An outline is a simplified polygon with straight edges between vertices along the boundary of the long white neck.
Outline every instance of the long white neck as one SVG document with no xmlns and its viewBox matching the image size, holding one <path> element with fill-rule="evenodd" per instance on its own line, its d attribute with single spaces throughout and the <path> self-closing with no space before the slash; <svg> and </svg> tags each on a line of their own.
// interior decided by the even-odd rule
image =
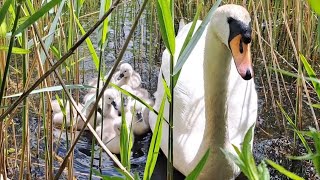
<svg viewBox="0 0 320 180">
<path fill-rule="evenodd" d="M 204 56 L 204 74 L 205 108 L 206 124 L 206 128 L 212 132 L 211 141 L 216 147 L 218 145 L 223 147 L 225 143 L 227 131 L 227 126 L 226 103 L 227 95 L 228 81 L 230 70 L 231 54 L 229 49 L 217 39 L 216 35 L 208 30 L 206 41 Z"/>
<path fill-rule="evenodd" d="M 205 114 L 206 120 L 205 135 L 209 141 L 206 142 L 211 152 L 211 157 L 216 164 L 212 164 L 206 167 L 210 167 L 209 171 L 213 172 L 217 175 L 217 179 L 226 179 L 231 175 L 223 174 L 228 171 L 221 171 L 221 168 L 228 168 L 229 164 L 225 157 L 222 153 L 220 149 L 226 147 L 228 140 L 227 122 L 226 105 L 227 95 L 228 89 L 228 80 L 230 72 L 230 64 L 232 56 L 229 49 L 218 39 L 216 35 L 213 31 L 209 26 L 206 38 L 204 56 L 203 73 L 204 71 L 204 80 Z"/>
</svg>

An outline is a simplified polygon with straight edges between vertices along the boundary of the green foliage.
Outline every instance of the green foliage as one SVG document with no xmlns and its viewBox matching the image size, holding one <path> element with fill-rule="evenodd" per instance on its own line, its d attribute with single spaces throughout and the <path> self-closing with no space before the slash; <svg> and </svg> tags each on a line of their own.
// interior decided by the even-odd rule
<svg viewBox="0 0 320 180">
<path fill-rule="evenodd" d="M 172 8 L 170 8 L 170 4 L 171 4 L 169 0 L 157 0 L 157 9 L 158 17 L 160 28 L 161 33 L 165 44 L 169 51 L 171 55 L 174 55 L 175 49 L 175 35 L 174 28 L 173 15 Z"/>
<path fill-rule="evenodd" d="M 195 29 L 196 24 L 198 20 L 203 6 L 203 2 L 197 7 L 197 11 L 192 23 L 191 28 L 190 28 L 185 40 L 182 47 L 180 51 L 179 58 L 181 55 L 183 51 L 184 53 L 184 50 L 188 44 L 191 39 Z M 175 76 L 174 74 L 174 79 L 173 86 L 175 86 L 178 80 L 181 70 L 181 68 Z"/>
<path fill-rule="evenodd" d="M 92 42 L 90 38 L 88 38 L 90 37 L 86 38 L 86 40 L 85 40 L 87 44 L 89 52 L 90 52 L 93 62 L 95 65 L 97 71 L 99 68 L 99 59 L 94 47 Z M 80 30 L 82 35 L 86 34 L 86 33 L 83 28 L 79 21 L 76 17 L 74 17 Z"/>
<path fill-rule="evenodd" d="M 122 115 L 121 117 L 122 121 L 121 123 L 120 142 L 120 150 L 121 162 L 124 167 L 129 171 L 130 169 L 130 165 L 131 149 L 133 145 L 133 141 L 132 140 L 133 137 L 131 129 L 127 127 L 132 127 L 130 123 L 130 125 L 127 125 L 126 115 L 125 115 L 126 113 L 124 109 L 123 98 L 123 96 L 121 96 L 121 111 Z"/>
<path fill-rule="evenodd" d="M 253 136 L 253 130 L 255 125 L 252 125 L 249 129 L 246 134 L 243 142 L 241 152 L 237 147 L 233 145 L 235 152 L 236 150 L 237 156 L 233 154 L 232 153 L 222 149 L 223 153 L 235 163 L 249 180 L 269 180 L 270 178 L 269 172 L 264 162 L 263 162 L 257 166 L 256 166 L 252 153 L 251 148 L 252 150 L 251 144 Z"/>
<path fill-rule="evenodd" d="M 56 5 L 62 1 L 60 0 L 52 0 L 46 4 L 40 9 L 30 16 L 24 23 L 19 26 L 17 30 L 12 34 L 15 35 L 16 35 L 20 33 L 26 29 L 27 28 L 34 23 L 46 13 Z"/>
<path fill-rule="evenodd" d="M 12 3 L 12 0 L 6 0 L 1 9 L 0 10 L 0 26 L 4 20 L 6 16 L 5 16 L 9 8 L 11 3 Z"/>
<path fill-rule="evenodd" d="M 153 133 L 149 149 L 147 159 L 146 165 L 145 167 L 143 179 L 145 180 L 149 180 L 150 179 L 154 169 L 157 159 L 160 148 L 162 133 L 163 114 L 166 101 L 166 95 L 164 92 L 164 95 L 163 95 L 160 108 L 156 123 Z"/>
<path fill-rule="evenodd" d="M 50 24 L 50 28 L 48 33 L 49 35 L 45 40 L 45 50 L 48 51 L 53 42 L 54 38 L 54 36 L 56 29 L 57 26 L 60 18 L 61 17 L 63 8 L 65 4 L 66 0 L 62 0 L 58 9 L 56 13 L 55 12 L 55 17 L 51 23 Z M 41 63 L 44 64 L 46 57 L 45 59 L 45 54 L 43 50 L 41 50 L 41 56 L 40 54 L 41 59 Z M 28 3 L 29 0 L 27 0 Z"/>
<path fill-rule="evenodd" d="M 320 4 L 318 0 L 308 0 L 309 3 L 313 10 L 319 15 L 320 15 Z"/>
<path fill-rule="evenodd" d="M 30 53 L 30 51 L 26 49 L 15 47 L 12 48 L 12 53 L 15 54 L 26 54 Z M 5 46 L 0 46 L 0 50 L 3 50 L 8 51 L 9 47 Z"/>
<path fill-rule="evenodd" d="M 304 66 L 306 71 L 308 74 L 310 78 L 317 79 L 317 77 L 314 70 L 313 70 L 311 66 L 306 59 L 303 54 L 300 53 L 300 58 L 303 63 Z M 320 83 L 316 81 L 312 81 L 313 87 L 314 87 L 316 92 L 319 99 L 320 101 Z"/>
<path fill-rule="evenodd" d="M 51 86 L 53 87 L 48 87 L 35 90 L 34 90 L 29 94 L 36 94 L 46 92 L 60 91 L 64 88 L 61 86 Z M 91 88 L 91 86 L 76 84 L 71 84 L 73 85 L 66 85 L 67 89 L 86 89 Z M 10 95 L 3 97 L 6 98 L 18 97 L 22 95 L 22 93 L 18 93 L 16 94 Z"/>
<path fill-rule="evenodd" d="M 99 46 L 102 47 L 102 51 L 107 44 L 106 44 L 109 31 L 109 24 L 110 18 L 106 18 L 103 23 L 100 27 L 99 31 L 99 35 L 98 35 L 100 40 L 99 42 Z M 111 4 L 112 0 L 101 0 L 101 3 L 99 17 L 102 17 L 103 14 L 110 9 Z"/>
<path fill-rule="evenodd" d="M 210 150 L 208 149 L 205 154 L 201 159 L 195 168 L 186 178 L 186 180 L 193 180 L 197 179 L 197 178 L 201 172 L 209 156 L 210 152 Z"/>
<path fill-rule="evenodd" d="M 266 162 L 275 169 L 281 173 L 294 180 L 304 180 L 304 178 L 302 178 L 291 172 L 287 170 L 283 167 L 280 165 L 279 165 L 272 161 L 267 159 Z"/>
<path fill-rule="evenodd" d="M 184 50 L 179 56 L 177 63 L 174 68 L 173 75 L 176 75 L 181 69 L 188 58 L 193 49 L 202 35 L 214 12 L 218 7 L 220 4 L 222 0 L 217 0 L 215 4 L 212 7 L 205 18 L 202 22 L 200 26 L 187 45 Z"/>
</svg>

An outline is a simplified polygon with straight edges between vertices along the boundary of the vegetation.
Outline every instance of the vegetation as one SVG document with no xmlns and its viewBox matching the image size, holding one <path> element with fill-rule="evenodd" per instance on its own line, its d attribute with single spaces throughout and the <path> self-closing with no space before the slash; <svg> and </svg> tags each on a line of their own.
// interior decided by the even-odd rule
<svg viewBox="0 0 320 180">
<path fill-rule="evenodd" d="M 162 123 L 169 123 L 169 144 L 168 177 L 173 180 L 172 163 L 174 159 L 172 151 L 173 119 L 173 89 L 185 60 L 203 30 L 191 29 L 175 66 L 173 62 L 173 55 L 175 51 L 175 36 L 176 24 L 182 18 L 189 22 L 204 18 L 203 24 L 208 23 L 208 18 L 218 5 L 224 3 L 234 3 L 244 5 L 252 15 L 253 41 L 252 47 L 256 81 L 261 105 L 259 115 L 264 122 L 256 125 L 255 139 L 269 139 L 283 136 L 305 147 L 307 154 L 287 154 L 288 158 L 299 160 L 311 160 L 317 172 L 320 173 L 319 164 L 320 138 L 318 121 L 320 90 L 320 82 L 316 74 L 319 73 L 320 31 L 320 5 L 314 0 L 285 0 L 279 1 L 257 0 L 239 0 L 213 1 L 159 0 L 130 1 L 110 0 L 92 1 L 77 0 L 73 1 L 55 0 L 41 2 L 26 0 L 4 0 L 0 5 L 0 112 L 0 174 L 10 178 L 34 179 L 33 171 L 37 168 L 48 179 L 58 179 L 62 173 L 69 179 L 80 175 L 74 164 L 74 151 L 80 137 L 75 135 L 74 128 L 67 129 L 62 126 L 62 133 L 66 135 L 64 141 L 53 136 L 54 129 L 51 117 L 51 100 L 53 96 L 60 100 L 60 106 L 67 100 L 71 101 L 70 106 L 76 107 L 77 115 L 86 120 L 78 106 L 83 92 L 87 88 L 88 74 L 93 74 L 100 79 L 108 74 L 103 84 L 99 84 L 103 91 L 107 88 L 112 75 L 121 61 L 130 56 L 136 69 L 142 73 L 144 65 L 147 72 L 143 78 L 147 88 L 154 91 L 157 84 L 152 80 L 153 70 L 159 67 L 162 50 L 167 47 L 171 55 L 170 82 L 163 82 L 166 92 L 163 96 L 161 109 L 157 112 L 152 107 L 130 93 L 120 89 L 123 94 L 131 96 L 146 105 L 151 111 L 158 113 L 157 124 L 151 140 L 147 161 L 142 179 L 149 179 L 154 169 L 160 146 Z M 124 120 L 121 126 L 121 161 L 106 148 L 91 126 L 90 130 L 94 136 L 92 141 L 90 171 L 85 175 L 91 178 L 98 175 L 106 179 L 119 179 L 123 178 L 105 176 L 94 167 L 96 141 L 101 147 L 100 152 L 106 152 L 117 166 L 117 170 L 128 179 L 140 179 L 138 172 L 133 172 L 130 165 L 132 134 Z M 245 138 L 243 148 L 235 147 L 238 156 L 225 152 L 250 179 L 270 179 L 266 163 L 293 179 L 301 178 L 269 160 L 264 161 L 256 167 L 251 151 L 252 145 L 249 143 L 254 133 L 251 129 Z M 186 179 L 195 179 L 206 161 L 208 152 L 199 164 Z M 162 115 L 164 103 L 170 103 L 170 117 L 167 121 Z M 59 152 L 59 146 L 65 146 L 67 151 L 64 155 Z M 103 169 L 102 164 L 103 155 L 100 153 L 99 169 Z M 96 93 L 96 103 L 104 93 Z M 98 115 L 96 110 L 89 113 L 89 117 Z M 36 125 L 31 124 L 32 117 L 36 118 Z M 195 31 L 193 38 L 189 36 Z M 92 64 L 92 68 L 88 68 L 88 64 Z M 79 133 L 84 133 L 84 127 Z M 76 120 L 71 117 L 71 122 Z"/>
</svg>

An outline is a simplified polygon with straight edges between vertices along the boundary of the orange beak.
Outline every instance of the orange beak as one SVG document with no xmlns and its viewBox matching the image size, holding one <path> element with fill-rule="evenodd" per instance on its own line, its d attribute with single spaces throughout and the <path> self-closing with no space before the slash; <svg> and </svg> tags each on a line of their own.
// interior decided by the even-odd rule
<svg viewBox="0 0 320 180">
<path fill-rule="evenodd" d="M 230 47 L 232 54 L 237 70 L 241 77 L 245 80 L 249 80 L 253 77 L 253 73 L 251 57 L 251 52 L 250 48 L 251 44 L 247 44 L 242 41 L 242 35 L 240 34 L 236 36 L 230 41 Z"/>
</svg>

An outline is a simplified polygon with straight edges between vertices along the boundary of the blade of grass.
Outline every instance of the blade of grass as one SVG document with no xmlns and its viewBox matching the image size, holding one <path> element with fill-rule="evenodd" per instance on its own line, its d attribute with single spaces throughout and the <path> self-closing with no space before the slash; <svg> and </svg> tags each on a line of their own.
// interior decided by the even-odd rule
<svg viewBox="0 0 320 180">
<path fill-rule="evenodd" d="M 303 54 L 300 53 L 299 55 L 302 62 L 308 75 L 309 75 L 309 77 L 317 79 L 317 77 L 314 71 L 311 66 L 306 59 Z M 318 83 L 314 81 L 312 81 L 312 83 L 314 87 L 318 97 L 320 100 L 320 83 Z"/>
<path fill-rule="evenodd" d="M 174 68 L 173 75 L 176 75 L 182 68 L 184 64 L 188 58 L 193 49 L 202 35 L 202 34 L 210 20 L 212 15 L 218 7 L 220 4 L 222 0 L 217 0 L 215 4 L 212 7 L 203 21 L 196 32 L 193 36 L 188 44 L 185 48 L 184 50 L 179 57 L 177 61 L 177 63 Z"/>
<path fill-rule="evenodd" d="M 201 12 L 202 10 L 203 5 L 203 1 L 202 1 L 198 4 L 201 4 L 197 7 L 197 11 L 194 18 L 191 26 L 182 47 L 180 51 L 179 57 L 180 57 L 182 53 L 190 41 L 194 32 L 195 28 Z M 174 79 L 173 86 L 175 86 L 178 80 L 181 70 L 181 69 L 177 72 L 178 73 L 174 75 Z"/>
<path fill-rule="evenodd" d="M 154 130 L 151 141 L 148 153 L 146 164 L 143 177 L 143 180 L 148 180 L 150 179 L 154 169 L 157 159 L 160 148 L 162 132 L 162 126 L 163 114 L 166 101 L 166 95 L 164 92 L 164 95 L 163 95 L 160 107 L 159 112 Z"/>
<path fill-rule="evenodd" d="M 2 99 L 4 95 L 5 92 L 6 80 L 8 76 L 9 67 L 10 65 L 11 57 L 14 41 L 15 39 L 13 35 L 12 35 L 11 36 L 9 44 L 9 47 L 6 60 L 5 69 L 3 73 L 3 77 L 1 82 L 0 97 L 0 103 L 2 107 Z M 13 24 L 12 34 L 16 31 L 17 26 L 19 17 L 17 16 L 15 16 L 14 25 Z M 21 9 L 21 4 L 18 4 L 16 8 L 16 14 L 19 14 Z M 5 118 L 0 118 L 0 121 L 3 121 L 4 119 Z"/>
<path fill-rule="evenodd" d="M 186 180 L 192 180 L 197 179 L 197 178 L 201 172 L 208 158 L 210 153 L 209 149 L 208 149 L 205 154 L 201 159 L 195 168 L 186 178 Z"/>
<path fill-rule="evenodd" d="M 253 132 L 255 124 L 253 124 L 249 129 L 246 134 L 244 138 L 242 150 L 244 162 L 245 162 L 246 166 L 250 168 L 251 170 L 249 171 L 250 177 L 252 177 L 254 179 L 258 179 L 258 176 L 256 167 L 253 156 L 252 151 L 251 143 L 253 139 Z"/>
<path fill-rule="evenodd" d="M 53 87 L 48 87 L 39 89 L 37 90 L 33 90 L 30 94 L 30 95 L 32 94 L 36 94 L 46 92 L 50 92 L 59 91 L 63 90 L 63 87 L 61 86 L 51 86 Z M 90 88 L 93 86 L 82 85 L 78 84 L 80 85 L 75 84 L 73 85 L 66 85 L 67 89 L 85 89 Z M 19 93 L 17 94 L 10 95 L 3 97 L 6 98 L 20 97 L 23 93 Z"/>
<path fill-rule="evenodd" d="M 128 172 L 130 169 L 130 158 L 131 150 L 129 153 L 129 145 L 128 147 L 129 141 L 129 135 L 127 123 L 126 118 L 126 113 L 124 110 L 124 106 L 123 102 L 124 100 L 122 94 L 121 96 L 121 111 L 122 115 L 121 117 L 122 123 L 121 121 L 120 140 L 120 152 L 121 162 L 123 166 L 127 168 Z"/>
<path fill-rule="evenodd" d="M 20 33 L 34 23 L 52 8 L 56 5 L 62 1 L 60 0 L 51 0 L 50 2 L 46 4 L 37 11 L 32 15 L 22 24 L 19 27 L 13 34 L 13 36 L 14 36 Z M 16 14 L 18 14 L 17 12 Z"/>
<path fill-rule="evenodd" d="M 66 0 L 62 0 L 62 1 L 56 13 L 55 17 L 51 23 L 50 24 L 50 28 L 48 34 L 49 35 L 46 39 L 45 42 L 45 46 L 47 52 L 48 50 L 52 44 L 53 40 L 54 40 L 54 36 L 56 29 L 58 23 L 62 13 L 63 8 L 65 4 Z M 43 50 L 41 50 L 41 55 L 40 55 L 42 63 L 42 65 L 45 61 L 45 54 Z M 31 7 L 33 6 L 28 6 Z"/>
<path fill-rule="evenodd" d="M 22 55 L 30 53 L 30 51 L 26 49 L 15 47 L 12 48 L 12 53 L 14 54 L 18 54 Z M 4 50 L 7 51 L 10 49 L 8 47 L 4 46 L 0 46 L 0 50 Z"/>
<path fill-rule="evenodd" d="M 175 40 L 174 25 L 172 15 L 173 17 L 173 12 L 170 11 L 173 9 L 169 8 L 170 5 L 169 0 L 158 0 L 157 3 L 157 10 L 160 29 L 164 42 L 170 53 L 171 54 L 173 55 L 175 51 Z"/>
<path fill-rule="evenodd" d="M 12 0 L 6 0 L 2 7 L 0 11 L 0 26 L 4 20 L 6 16 L 6 12 L 7 13 L 11 3 L 12 3 Z"/>
<path fill-rule="evenodd" d="M 99 59 L 96 52 L 94 47 L 90 38 L 88 38 L 84 41 L 86 41 L 88 48 L 89 51 L 91 55 L 93 61 L 95 65 L 97 71 L 99 68 Z M 86 33 L 83 28 L 78 19 L 74 16 L 75 19 L 80 30 L 82 34 L 82 35 L 86 34 Z"/>
<path fill-rule="evenodd" d="M 301 177 L 300 177 L 297 175 L 285 169 L 283 166 L 279 165 L 272 161 L 267 159 L 266 162 L 275 169 L 281 173 L 292 179 L 297 180 L 305 180 Z"/>
<path fill-rule="evenodd" d="M 320 15 L 320 5 L 318 0 L 308 0 L 309 3 L 313 10 L 319 15 Z"/>
<path fill-rule="evenodd" d="M 99 45 L 102 51 L 103 51 L 106 45 L 108 33 L 109 33 L 109 19 L 111 18 L 107 18 L 103 23 L 99 30 L 99 37 L 98 37 L 100 41 L 99 40 Z M 99 17 L 101 16 L 110 8 L 111 4 L 111 0 L 102 0 L 101 3 Z"/>
</svg>

